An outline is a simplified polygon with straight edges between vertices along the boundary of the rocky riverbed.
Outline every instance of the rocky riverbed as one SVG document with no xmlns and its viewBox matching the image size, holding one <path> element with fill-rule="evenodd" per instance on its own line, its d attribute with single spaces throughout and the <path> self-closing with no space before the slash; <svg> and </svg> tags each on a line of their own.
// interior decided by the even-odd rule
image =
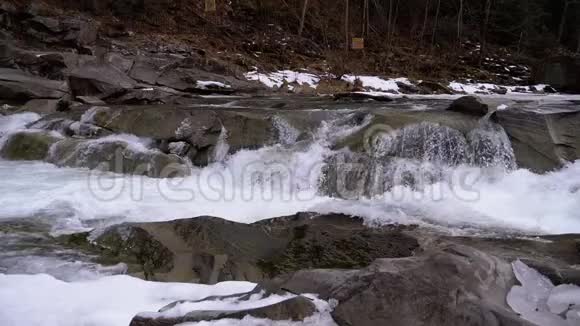
<svg viewBox="0 0 580 326">
<path fill-rule="evenodd" d="M 64 13 L 55 16 L 36 7 L 18 8 L 2 2 L 0 9 L 0 204 L 0 324 L 9 326 L 226 325 L 580 325 L 580 235 L 580 96 L 558 94 L 548 85 L 511 86 L 382 78 L 375 76 L 316 74 L 306 71 L 257 71 L 244 64 L 218 59 L 197 48 L 136 47 L 124 37 L 105 36 L 96 21 Z M 518 79 L 530 71 L 517 67 Z"/>
<path fill-rule="evenodd" d="M 540 307 L 541 318 L 508 304 L 510 290 L 521 281 L 509 265 L 518 260 L 546 275 L 555 284 L 579 284 L 579 195 L 580 117 L 573 98 L 547 96 L 522 98 L 401 98 L 386 102 L 362 98 L 286 97 L 204 97 L 189 105 L 120 106 L 84 104 L 65 111 L 37 113 L 22 109 L 8 109 L 1 118 L 0 174 L 3 179 L 0 215 L 2 303 L 0 317 L 11 325 L 39 324 L 44 325 L 173 325 L 206 321 L 216 324 L 395 325 L 552 325 L 541 320 L 566 320 Z M 107 299 L 117 288 L 128 293 L 118 301 Z"/>
</svg>

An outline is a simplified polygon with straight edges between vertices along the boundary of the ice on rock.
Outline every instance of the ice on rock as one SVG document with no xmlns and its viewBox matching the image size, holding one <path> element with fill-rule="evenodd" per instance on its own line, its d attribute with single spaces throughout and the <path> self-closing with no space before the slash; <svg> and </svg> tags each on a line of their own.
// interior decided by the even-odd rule
<svg viewBox="0 0 580 326">
<path fill-rule="evenodd" d="M 507 301 L 508 305 L 517 313 L 521 315 L 530 312 L 535 312 L 538 308 L 538 304 L 529 297 L 526 289 L 521 286 L 513 286 L 509 293 L 508 292 Z"/>
<path fill-rule="evenodd" d="M 521 286 L 513 286 L 507 296 L 507 302 L 510 307 L 524 319 L 533 323 L 539 326 L 580 326 L 580 287 L 568 284 L 555 287 L 549 279 L 519 260 L 512 263 L 513 271 Z"/>
<path fill-rule="evenodd" d="M 568 310 L 572 306 L 576 305 L 580 305 L 580 287 L 575 285 L 567 284 L 556 286 L 551 292 L 547 303 L 551 312 L 556 314 L 560 314 Z"/>
<path fill-rule="evenodd" d="M 534 301 L 540 303 L 546 303 L 551 292 L 554 287 L 553 283 L 547 278 L 534 269 L 530 268 L 522 261 L 518 260 L 512 263 L 513 270 L 516 277 Z M 538 308 L 541 308 L 539 304 Z"/>
<path fill-rule="evenodd" d="M 576 308 L 578 309 L 573 309 L 567 312 L 569 313 L 566 314 L 566 318 L 569 326 L 579 326 L 580 324 L 580 308 Z"/>
<path fill-rule="evenodd" d="M 536 325 L 541 326 L 570 326 L 568 321 L 557 315 L 546 312 L 529 312 L 520 316 L 526 320 Z M 577 326 L 579 325 L 574 325 Z"/>
</svg>

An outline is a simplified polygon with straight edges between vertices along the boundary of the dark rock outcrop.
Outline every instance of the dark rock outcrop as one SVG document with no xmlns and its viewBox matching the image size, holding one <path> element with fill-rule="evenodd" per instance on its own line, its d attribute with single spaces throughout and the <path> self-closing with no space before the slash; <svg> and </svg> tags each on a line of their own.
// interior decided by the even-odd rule
<svg viewBox="0 0 580 326">
<path fill-rule="evenodd" d="M 59 81 L 54 81 L 31 75 L 16 69 L 0 68 L 0 98 L 14 100 L 25 100 L 45 98 L 46 99 L 60 99 L 68 93 L 68 89 L 66 83 Z"/>
<path fill-rule="evenodd" d="M 75 167 L 82 167 L 125 174 L 144 175 L 155 178 L 180 177 L 186 176 L 190 174 L 190 169 L 186 164 L 184 160 L 175 155 L 168 155 L 156 150 L 148 150 L 136 149 L 127 142 L 120 140 L 103 141 L 97 140 L 85 140 L 65 139 L 55 144 L 48 161 L 58 166 Z"/>
<path fill-rule="evenodd" d="M 91 20 L 72 16 L 60 15 L 50 16 L 44 9 L 42 4 L 35 3 L 27 8 L 18 8 L 7 5 L 0 9 L 0 13 L 3 17 L 0 21 L 0 25 L 9 30 L 14 30 L 25 35 L 29 38 L 38 42 L 51 45 L 67 46 L 79 48 L 84 48 L 93 44 L 97 39 L 98 31 L 99 27 L 97 23 Z"/>
<path fill-rule="evenodd" d="M 505 297 L 514 280 L 509 263 L 478 250 L 460 245 L 442 245 L 441 249 L 424 252 L 417 256 L 398 259 L 379 259 L 367 268 L 356 271 L 332 270 L 313 270 L 301 271 L 277 278 L 268 286 L 283 288 L 296 293 L 318 293 L 322 299 L 337 299 L 339 303 L 331 315 L 339 325 L 391 325 L 396 326 L 413 325 L 446 326 L 531 325 L 521 319 L 505 305 Z"/>
<path fill-rule="evenodd" d="M 88 63 L 73 70 L 68 73 L 69 85 L 74 96 L 94 96 L 101 99 L 113 96 L 118 96 L 136 87 L 137 83 L 123 72 L 114 66 L 108 64 Z"/>
<path fill-rule="evenodd" d="M 422 81 L 417 85 L 422 91 L 422 93 L 433 94 L 454 94 L 453 90 L 452 90 L 448 87 L 440 83 L 432 81 Z"/>
<path fill-rule="evenodd" d="M 40 114 L 49 114 L 57 112 L 59 105 L 60 100 L 52 99 L 35 99 L 27 102 L 25 105 L 21 107 L 20 112 L 34 112 Z"/>
<path fill-rule="evenodd" d="M 482 117 L 488 114 L 489 110 L 488 105 L 482 102 L 478 97 L 472 96 L 464 96 L 454 101 L 450 106 L 448 110 L 472 115 Z"/>
<path fill-rule="evenodd" d="M 580 112 L 560 112 L 556 111 L 543 113 L 531 111 L 524 108 L 511 108 L 508 110 L 498 111 L 495 115 L 498 121 L 504 128 L 509 136 L 516 155 L 518 165 L 540 173 L 553 170 L 562 166 L 567 163 L 580 159 Z"/>
<path fill-rule="evenodd" d="M 141 224 L 130 224 L 112 227 L 96 240 L 96 244 L 105 250 L 107 254 L 128 263 L 134 274 L 154 280 L 197 282 L 208 284 L 230 280 L 259 281 L 284 273 L 306 268 L 357 268 L 366 266 L 378 257 L 408 257 L 418 248 L 417 241 L 404 235 L 396 228 L 366 228 L 359 219 L 341 215 L 318 216 L 314 214 L 298 214 L 294 216 L 264 221 L 248 225 L 230 222 L 216 218 L 206 217 L 168 222 Z M 144 256 L 140 248 L 158 248 Z M 149 261 L 155 257 L 167 257 L 167 260 Z M 140 246 L 131 245 L 140 238 Z M 144 261 L 144 257 L 152 257 Z"/>
<path fill-rule="evenodd" d="M 116 133 L 125 133 L 167 142 L 184 141 L 193 147 L 197 153 L 191 159 L 197 165 L 206 165 L 214 159 L 215 150 L 221 137 L 227 144 L 229 153 L 234 153 L 241 149 L 254 149 L 273 144 L 276 138 L 276 131 L 268 115 L 249 112 L 225 110 L 190 109 L 160 106 L 150 106 L 146 107 L 132 107 L 98 108 L 94 113 L 91 123 Z"/>
</svg>

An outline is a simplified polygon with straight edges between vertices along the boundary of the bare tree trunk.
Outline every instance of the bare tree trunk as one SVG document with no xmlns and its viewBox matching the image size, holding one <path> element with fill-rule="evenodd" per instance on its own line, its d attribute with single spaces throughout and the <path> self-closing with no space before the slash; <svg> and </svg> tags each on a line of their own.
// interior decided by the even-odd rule
<svg viewBox="0 0 580 326">
<path fill-rule="evenodd" d="M 365 0 L 366 9 L 365 7 L 366 15 L 366 21 L 365 32 L 365 36 L 369 37 L 368 36 L 370 33 L 370 7 L 369 0 Z"/>
<path fill-rule="evenodd" d="M 419 42 L 422 44 L 424 36 L 426 32 L 427 24 L 428 20 L 429 8 L 430 4 L 430 0 L 427 0 L 426 3 L 425 7 L 423 24 L 419 39 Z"/>
<path fill-rule="evenodd" d="M 517 53 L 520 54 L 522 50 L 522 44 L 524 37 L 525 32 L 523 31 L 521 31 L 517 47 Z"/>
<path fill-rule="evenodd" d="M 461 45 L 462 36 L 463 20 L 463 10 L 464 0 L 459 0 L 459 7 L 457 25 L 457 37 L 459 45 Z"/>
<path fill-rule="evenodd" d="M 580 29 L 579 27 L 577 38 L 577 46 L 576 53 L 579 54 L 580 54 Z"/>
<path fill-rule="evenodd" d="M 391 34 L 389 38 L 392 41 L 394 38 L 394 36 L 396 29 L 398 19 L 399 7 L 400 1 L 398 0 L 396 0 L 396 3 L 393 17 L 392 21 Z"/>
<path fill-rule="evenodd" d="M 345 0 L 345 50 L 348 51 L 349 49 L 350 40 L 349 39 L 349 0 Z"/>
<path fill-rule="evenodd" d="M 361 34 L 364 39 L 368 33 L 368 13 L 369 15 L 368 8 L 368 0 L 364 0 L 363 3 L 363 16 L 362 23 Z"/>
<path fill-rule="evenodd" d="M 484 56 L 485 56 L 487 48 L 487 36 L 489 24 L 489 20 L 491 15 L 491 12 L 492 0 L 486 0 L 485 13 L 482 31 L 481 40 L 480 60 L 479 64 L 481 65 Z"/>
<path fill-rule="evenodd" d="M 558 33 L 558 42 L 561 43 L 563 38 L 564 30 L 565 27 L 568 10 L 570 3 L 570 1 L 569 0 L 565 0 L 565 2 L 561 18 Z"/>
<path fill-rule="evenodd" d="M 389 0 L 389 7 L 387 25 L 387 44 L 390 48 L 390 41 L 392 24 L 393 14 L 393 1 L 395 0 Z"/>
<path fill-rule="evenodd" d="M 299 28 L 298 35 L 301 36 L 304 28 L 304 26 L 306 14 L 308 4 L 308 0 L 304 0 L 301 17 L 300 24 Z"/>
<path fill-rule="evenodd" d="M 436 40 L 436 36 L 437 32 L 439 15 L 440 14 L 441 0 L 438 0 L 438 2 L 435 16 L 431 42 L 431 46 L 434 46 Z"/>
</svg>

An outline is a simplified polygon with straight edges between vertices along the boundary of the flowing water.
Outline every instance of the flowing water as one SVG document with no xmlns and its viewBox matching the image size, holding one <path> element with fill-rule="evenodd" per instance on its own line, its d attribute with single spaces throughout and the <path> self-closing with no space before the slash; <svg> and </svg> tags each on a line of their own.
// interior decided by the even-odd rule
<svg viewBox="0 0 580 326">
<path fill-rule="evenodd" d="M 149 222 L 209 215 L 245 223 L 307 211 L 326 213 L 344 213 L 363 217 L 369 225 L 396 223 L 403 224 L 420 224 L 454 234 L 545 234 L 580 233 L 580 162 L 571 163 L 561 170 L 541 175 L 517 167 L 509 139 L 503 129 L 484 120 L 463 138 L 453 129 L 427 123 L 410 126 L 393 133 L 384 134 L 373 142 L 373 162 L 381 162 L 372 166 L 372 183 L 381 185 L 372 195 L 343 199 L 329 196 L 325 184 L 325 164 L 338 153 L 331 148 L 340 140 L 366 127 L 370 120 L 364 119 L 355 123 L 343 123 L 349 119 L 325 121 L 306 139 L 299 139 L 299 132 L 279 116 L 274 121 L 282 136 L 278 145 L 228 155 L 227 130 L 222 130 L 217 148 L 212 158 L 215 162 L 204 168 L 192 168 L 191 176 L 175 179 L 156 179 L 71 168 L 60 168 L 43 162 L 20 162 L 0 160 L 0 234 L 0 274 L 28 274 L 47 273 L 60 280 L 100 279 L 105 275 L 118 274 L 124 271 L 123 266 L 104 267 L 89 263 L 87 257 L 48 246 L 41 249 L 33 247 L 44 235 L 29 229 L 13 233 L 6 228 L 7 221 L 31 221 L 44 225 L 52 235 L 91 230 L 96 232 L 109 225 L 130 221 Z M 38 119 L 37 115 L 27 113 L 0 118 L 0 146 L 11 133 Z M 122 136 L 122 141 L 131 142 L 134 148 L 148 150 L 149 143 L 136 137 Z"/>
</svg>

